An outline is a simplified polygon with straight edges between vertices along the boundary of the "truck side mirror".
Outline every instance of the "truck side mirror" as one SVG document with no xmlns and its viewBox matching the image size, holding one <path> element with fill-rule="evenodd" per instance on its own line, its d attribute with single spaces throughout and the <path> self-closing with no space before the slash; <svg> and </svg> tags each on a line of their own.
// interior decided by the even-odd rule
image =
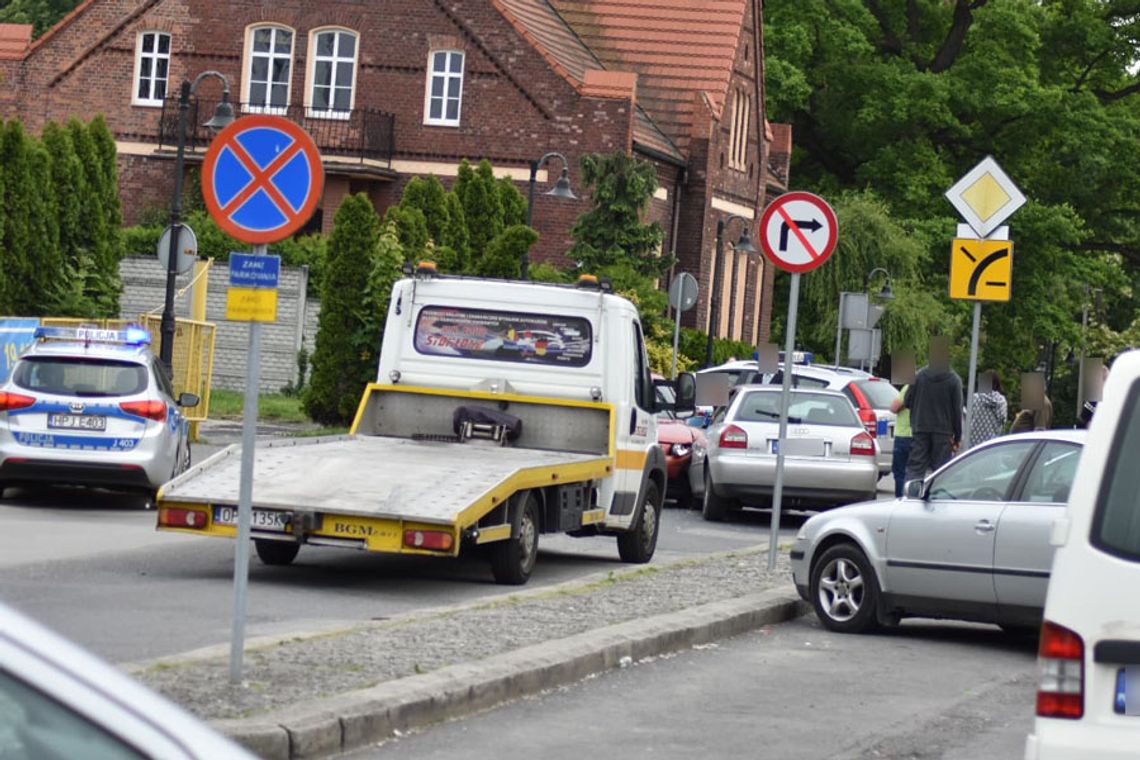
<svg viewBox="0 0 1140 760">
<path fill-rule="evenodd" d="M 695 413 L 696 387 L 696 381 L 694 373 L 684 372 L 679 374 L 675 382 L 675 400 L 674 411 L 677 415 Z"/>
</svg>

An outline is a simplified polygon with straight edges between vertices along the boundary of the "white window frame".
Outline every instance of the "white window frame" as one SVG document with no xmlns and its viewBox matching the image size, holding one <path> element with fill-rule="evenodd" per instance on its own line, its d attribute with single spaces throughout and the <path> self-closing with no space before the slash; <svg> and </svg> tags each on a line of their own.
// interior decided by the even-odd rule
<svg viewBox="0 0 1140 760">
<path fill-rule="evenodd" d="M 242 96 L 243 110 L 250 113 L 285 114 L 292 101 L 292 85 L 297 34 L 295 29 L 286 25 L 277 23 L 259 23 L 247 27 L 246 31 L 242 67 Z M 266 101 L 272 103 L 272 75 L 274 59 L 289 58 L 289 73 L 286 83 L 286 101 L 284 106 L 261 105 L 251 103 L 252 91 L 252 66 L 255 55 L 253 43 L 256 32 L 263 29 L 273 30 L 269 53 L 257 52 L 257 56 L 268 56 Z M 291 35 L 290 49 L 287 55 L 274 52 L 277 31 L 285 31 Z"/>
<path fill-rule="evenodd" d="M 136 50 L 132 83 L 132 105 L 152 107 L 163 105 L 164 101 L 170 94 L 170 68 L 172 47 L 172 35 L 167 32 L 149 30 L 138 33 L 136 43 Z M 145 57 L 151 60 L 151 72 L 148 77 L 150 97 L 144 98 L 139 96 L 139 85 L 142 79 L 142 62 Z M 154 98 L 154 86 L 160 79 L 156 74 L 157 65 L 160 60 L 166 60 L 166 76 L 161 79 L 165 83 L 164 94 L 162 98 Z M 143 50 L 144 38 L 149 35 L 154 35 L 154 49 L 148 53 Z M 167 41 L 167 52 L 163 54 L 159 52 L 159 40 L 164 37 Z"/>
<path fill-rule="evenodd" d="M 335 26 L 318 28 L 311 31 L 309 37 L 308 57 L 305 85 L 306 118 L 314 118 L 348 120 L 355 105 L 356 86 L 359 66 L 360 35 L 355 31 L 344 27 Z M 331 96 L 335 96 L 336 64 L 349 61 L 352 63 L 352 80 L 350 85 L 348 110 L 336 110 L 330 106 L 336 97 L 331 97 L 329 109 L 314 108 L 316 81 L 316 71 L 318 62 L 332 62 Z M 333 56 L 321 56 L 317 54 L 317 40 L 320 34 L 334 33 L 338 35 Z M 337 55 L 340 49 L 339 34 L 351 35 L 354 39 L 353 54 L 351 58 Z"/>
<path fill-rule="evenodd" d="M 427 65 L 427 72 L 424 99 L 424 125 L 458 127 L 462 116 L 463 85 L 466 56 L 463 50 L 441 48 L 429 51 Z M 443 79 L 443 91 L 441 117 L 431 118 L 432 90 L 432 85 L 437 76 Z M 458 91 L 456 116 L 453 120 L 446 117 L 449 85 L 454 80 L 458 80 Z M 445 71 L 437 72 L 434 68 L 435 55 L 445 53 Z M 458 55 L 462 61 L 458 74 L 450 72 L 450 63 L 452 55 Z"/>
</svg>

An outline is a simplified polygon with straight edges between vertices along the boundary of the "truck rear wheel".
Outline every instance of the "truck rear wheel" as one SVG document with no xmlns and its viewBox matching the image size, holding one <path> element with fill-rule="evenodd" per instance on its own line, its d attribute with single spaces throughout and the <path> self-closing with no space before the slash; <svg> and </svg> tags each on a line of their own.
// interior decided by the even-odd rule
<svg viewBox="0 0 1140 760">
<path fill-rule="evenodd" d="M 300 547 L 299 543 L 254 539 L 257 555 L 263 564 L 271 566 L 283 566 L 291 564 L 298 554 Z"/>
<path fill-rule="evenodd" d="M 490 544 L 490 555 L 493 575 L 497 583 L 505 585 L 521 585 L 526 583 L 534 567 L 537 556 L 539 530 L 537 502 L 533 493 L 527 493 L 518 510 L 510 539 Z"/>
<path fill-rule="evenodd" d="M 649 480 L 646 485 L 644 499 L 636 526 L 630 532 L 619 534 L 617 538 L 619 555 L 623 562 L 639 564 L 649 562 L 655 551 L 659 530 L 661 500 L 658 486 L 655 481 Z"/>
</svg>

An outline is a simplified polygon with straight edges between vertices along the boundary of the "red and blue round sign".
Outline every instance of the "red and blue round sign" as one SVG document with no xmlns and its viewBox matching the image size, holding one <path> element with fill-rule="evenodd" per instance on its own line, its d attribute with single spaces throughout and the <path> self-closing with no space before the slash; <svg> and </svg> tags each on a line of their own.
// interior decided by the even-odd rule
<svg viewBox="0 0 1140 760">
<path fill-rule="evenodd" d="M 294 122 L 278 116 L 252 115 L 237 119 L 216 136 L 205 157 L 202 174 L 203 197 L 209 213 L 224 231 L 236 239 L 253 244 L 273 243 L 284 239 L 301 229 L 312 216 L 322 196 L 324 176 L 319 150 L 307 132 Z"/>
</svg>

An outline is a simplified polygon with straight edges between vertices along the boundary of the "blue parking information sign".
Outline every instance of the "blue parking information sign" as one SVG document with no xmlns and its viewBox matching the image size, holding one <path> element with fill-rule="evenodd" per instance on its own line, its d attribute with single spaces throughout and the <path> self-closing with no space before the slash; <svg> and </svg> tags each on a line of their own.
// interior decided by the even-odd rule
<svg viewBox="0 0 1140 760">
<path fill-rule="evenodd" d="M 235 287 L 256 288 L 277 288 L 279 283 L 280 267 L 280 257 L 276 255 L 260 255 L 232 252 L 230 256 L 230 285 Z"/>
</svg>

